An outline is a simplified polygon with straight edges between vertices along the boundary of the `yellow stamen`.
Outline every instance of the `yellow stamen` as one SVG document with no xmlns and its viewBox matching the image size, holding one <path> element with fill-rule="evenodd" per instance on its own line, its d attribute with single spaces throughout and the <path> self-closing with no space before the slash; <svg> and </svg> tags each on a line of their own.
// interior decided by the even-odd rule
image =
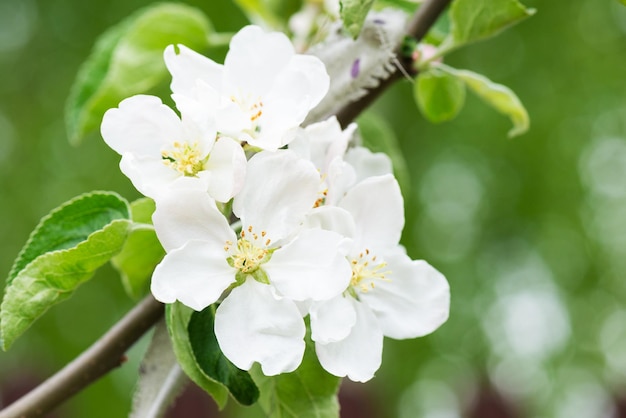
<svg viewBox="0 0 626 418">
<path fill-rule="evenodd" d="M 165 165 L 172 168 L 186 176 L 194 177 L 201 171 L 204 169 L 204 162 L 201 158 L 199 147 L 197 142 L 190 145 L 188 142 L 181 143 L 176 140 L 172 145 L 174 146 L 169 150 L 163 150 L 161 153 L 162 159 Z"/>
<path fill-rule="evenodd" d="M 352 273 L 350 285 L 352 288 L 360 290 L 361 292 L 366 293 L 375 288 L 375 280 L 390 281 L 390 280 L 387 276 L 391 274 L 391 271 L 385 269 L 387 265 L 385 262 L 375 263 L 376 256 L 368 257 L 370 254 L 370 249 L 365 249 L 364 254 L 362 251 L 357 258 L 351 260 L 352 269 Z"/>
</svg>

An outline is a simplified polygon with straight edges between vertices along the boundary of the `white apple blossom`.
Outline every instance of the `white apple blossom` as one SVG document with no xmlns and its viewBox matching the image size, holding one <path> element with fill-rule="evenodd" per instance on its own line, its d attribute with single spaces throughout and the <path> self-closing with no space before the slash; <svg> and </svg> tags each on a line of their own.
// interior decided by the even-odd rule
<svg viewBox="0 0 626 418">
<path fill-rule="evenodd" d="M 233 36 L 224 64 L 219 64 L 182 45 L 167 47 L 164 55 L 166 64 L 173 78 L 171 86 L 177 104 L 180 99 L 217 103 L 217 130 L 220 135 L 231 137 L 260 149 L 275 150 L 285 145 L 292 139 L 296 129 L 304 120 L 310 110 L 318 104 L 327 92 L 330 80 L 324 65 L 318 58 L 308 55 L 296 54 L 290 40 L 282 33 L 266 33 L 258 26 L 246 26 Z"/>
<path fill-rule="evenodd" d="M 219 300 L 221 295 L 227 295 L 216 311 L 215 332 L 222 351 L 237 367 L 248 370 L 255 361 L 260 363 L 264 374 L 269 375 L 292 371 L 300 364 L 304 351 L 305 324 L 296 302 L 329 300 L 343 292 L 350 282 L 351 268 L 339 248 L 346 241 L 340 234 L 327 230 L 311 228 L 301 229 L 301 225 L 317 198 L 319 175 L 313 165 L 286 149 L 274 152 L 261 152 L 253 156 L 248 163 L 246 183 L 233 202 L 233 211 L 241 220 L 242 228 L 238 237 L 208 195 L 194 190 L 182 189 L 159 197 L 153 219 L 156 232 L 167 253 L 154 272 L 151 289 L 156 299 L 168 304 L 177 300 L 194 309 L 200 310 Z"/>
<path fill-rule="evenodd" d="M 365 147 L 357 145 L 348 147 L 355 134 L 357 125 L 352 123 L 343 131 L 336 117 L 332 116 L 326 120 L 299 129 L 295 139 L 289 144 L 289 148 L 303 158 L 312 161 L 320 173 L 320 188 L 318 201 L 316 206 L 327 205 L 335 205 L 352 186 L 368 177 L 393 173 L 391 159 L 384 153 L 374 153 Z"/>
<path fill-rule="evenodd" d="M 336 207 L 320 207 L 307 222 L 340 232 L 352 238 L 345 254 L 351 263 L 352 273 L 350 284 L 343 294 L 331 300 L 312 303 L 310 307 L 312 338 L 315 342 L 317 354 L 321 364 L 327 371 L 338 376 L 346 376 L 355 381 L 368 381 L 381 365 L 383 336 L 399 339 L 415 338 L 432 332 L 447 320 L 449 309 L 449 286 L 444 276 L 424 261 L 411 260 L 406 254 L 403 247 L 398 244 L 404 222 L 403 203 L 399 186 L 391 174 L 366 178 L 349 190 Z"/>
<path fill-rule="evenodd" d="M 203 119 L 188 116 L 183 112 L 182 119 L 157 97 L 145 95 L 137 95 L 124 100 L 119 104 L 119 108 L 110 109 L 105 113 L 101 127 L 101 133 L 106 143 L 121 156 L 120 169 L 140 192 L 152 198 L 172 187 L 196 188 L 209 193 L 212 197 L 221 202 L 226 202 L 236 194 L 242 186 L 245 173 L 246 157 L 239 143 L 229 138 L 216 139 L 216 128 L 210 112 L 206 112 Z"/>
</svg>

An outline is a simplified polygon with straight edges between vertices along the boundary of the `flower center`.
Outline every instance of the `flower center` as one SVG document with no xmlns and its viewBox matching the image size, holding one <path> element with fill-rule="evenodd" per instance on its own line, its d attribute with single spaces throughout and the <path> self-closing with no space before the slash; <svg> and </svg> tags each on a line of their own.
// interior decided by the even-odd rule
<svg viewBox="0 0 626 418">
<path fill-rule="evenodd" d="M 259 270 L 260 266 L 269 260 L 273 251 L 268 247 L 271 242 L 270 238 L 266 238 L 266 232 L 262 231 L 260 235 L 254 232 L 253 226 L 249 226 L 246 230 L 242 230 L 239 238 L 234 247 L 232 242 L 227 241 L 224 247 L 225 251 L 231 254 L 228 260 L 230 265 L 245 275 L 252 275 L 259 281 L 265 281 L 264 275 Z"/>
<path fill-rule="evenodd" d="M 252 136 L 260 132 L 260 127 L 258 123 L 263 113 L 263 103 L 260 97 L 254 99 L 249 96 L 240 95 L 240 97 L 230 96 L 230 100 L 234 103 L 238 105 L 242 112 L 247 115 L 251 123 L 251 127 L 248 133 Z"/>
<path fill-rule="evenodd" d="M 199 147 L 197 142 L 191 145 L 186 142 L 182 143 L 175 141 L 171 150 L 163 150 L 161 153 L 164 164 L 186 176 L 194 177 L 201 171 L 204 169 L 204 162 L 201 158 Z"/>
<path fill-rule="evenodd" d="M 350 288 L 354 290 L 359 290 L 364 293 L 366 293 L 375 288 L 375 280 L 390 281 L 390 279 L 386 277 L 392 272 L 388 270 L 384 270 L 387 265 L 385 262 L 377 262 L 377 257 L 371 254 L 368 248 L 365 251 L 360 253 L 359 256 L 351 260 L 352 273 L 350 285 Z"/>
</svg>

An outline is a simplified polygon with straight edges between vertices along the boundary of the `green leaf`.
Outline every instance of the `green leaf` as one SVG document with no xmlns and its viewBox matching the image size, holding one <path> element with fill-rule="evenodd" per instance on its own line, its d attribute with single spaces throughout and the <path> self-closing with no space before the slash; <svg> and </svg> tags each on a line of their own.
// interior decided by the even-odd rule
<svg viewBox="0 0 626 418">
<path fill-rule="evenodd" d="M 66 103 L 66 126 L 71 143 L 77 144 L 88 134 L 98 128 L 106 110 L 117 106 L 121 100 L 129 96 L 146 92 L 163 82 L 169 79 L 163 59 L 163 52 L 166 46 L 180 43 L 197 50 L 208 47 L 208 39 L 212 29 L 210 22 L 199 10 L 182 4 L 164 3 L 142 9 L 101 35 L 88 59 L 82 64 Z"/>
<path fill-rule="evenodd" d="M 535 13 L 535 9 L 527 8 L 517 0 L 454 0 L 449 11 L 451 22 L 451 34 L 452 42 L 456 45 L 461 45 L 481 40 L 495 35 L 505 29 L 521 21 Z"/>
<path fill-rule="evenodd" d="M 331 375 L 321 367 L 316 356 L 313 343 L 307 337 L 307 345 L 302 363 L 296 371 L 275 376 L 267 376 L 263 375 L 258 365 L 252 368 L 251 373 L 261 392 L 259 402 L 264 411 L 269 418 L 339 418 L 339 404 L 337 398 L 337 393 L 339 389 L 340 378 Z"/>
<path fill-rule="evenodd" d="M 463 106 L 465 99 L 465 87 L 463 82 L 454 76 L 445 72 L 433 68 L 419 73 L 414 84 L 414 97 L 422 114 L 433 123 L 440 123 L 455 118 Z"/>
<path fill-rule="evenodd" d="M 108 261 L 122 248 L 131 227 L 130 210 L 127 202 L 117 194 L 108 192 L 94 192 L 82 195 L 64 204 L 42 219 L 31 235 L 15 262 L 8 278 L 6 290 L 0 309 L 0 325 L 1 345 L 5 350 L 38 318 L 46 312 L 49 307 L 68 298 L 80 284 L 89 279 L 98 268 Z"/>
<path fill-rule="evenodd" d="M 303 2 L 302 0 L 235 0 L 235 2 L 251 21 L 262 26 L 269 26 L 279 30 L 287 30 L 289 18 L 295 13 L 301 9 Z"/>
<path fill-rule="evenodd" d="M 131 203 L 131 211 L 134 224 L 133 229 L 120 253 L 113 257 L 112 264 L 119 272 L 126 292 L 133 298 L 138 299 L 147 293 L 152 274 L 156 266 L 164 257 L 165 252 L 160 243 L 152 226 L 151 216 L 155 209 L 154 201 L 148 198 L 142 198 Z"/>
<path fill-rule="evenodd" d="M 203 372 L 195 358 L 191 345 L 188 330 L 190 319 L 194 311 L 178 302 L 166 305 L 166 319 L 168 331 L 171 338 L 174 352 L 181 367 L 187 376 L 201 388 L 211 395 L 216 402 L 219 408 L 223 409 L 227 402 L 229 393 L 227 387 L 211 378 Z"/>
<path fill-rule="evenodd" d="M 405 196 L 410 196 L 410 176 L 404 155 L 400 147 L 399 142 L 388 122 L 373 112 L 365 112 L 358 120 L 358 127 L 364 146 L 374 152 L 382 152 L 388 155 L 392 161 L 394 174 L 398 181 Z"/>
<path fill-rule="evenodd" d="M 499 112 L 509 117 L 513 124 L 513 128 L 508 133 L 508 137 L 514 137 L 525 133 L 529 128 L 530 122 L 528 114 L 525 108 L 515 93 L 510 89 L 503 85 L 495 83 L 482 75 L 466 70 L 455 69 L 451 67 L 440 64 L 436 67 L 460 79 L 475 93 L 486 103 Z"/>
<path fill-rule="evenodd" d="M 344 27 L 353 38 L 356 39 L 360 33 L 366 17 L 374 2 L 374 0 L 340 0 L 340 14 Z"/>
<path fill-rule="evenodd" d="M 197 362 L 202 370 L 213 379 L 225 385 L 236 400 L 244 405 L 252 405 L 259 399 L 259 390 L 253 381 L 248 372 L 239 369 L 224 356 L 218 344 L 214 331 L 214 323 L 215 317 L 212 305 L 199 312 L 193 312 L 188 326 L 190 344 Z"/>
</svg>

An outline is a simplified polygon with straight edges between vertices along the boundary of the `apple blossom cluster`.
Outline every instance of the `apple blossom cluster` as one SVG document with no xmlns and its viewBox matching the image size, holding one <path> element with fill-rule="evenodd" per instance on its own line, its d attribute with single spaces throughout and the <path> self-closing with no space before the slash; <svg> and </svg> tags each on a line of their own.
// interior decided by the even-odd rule
<svg viewBox="0 0 626 418">
<path fill-rule="evenodd" d="M 335 118 L 301 128 L 308 112 L 318 104 L 329 89 L 329 77 L 320 59 L 296 53 L 288 38 L 280 33 L 266 33 L 257 26 L 246 26 L 233 37 L 223 66 L 181 45 L 167 47 L 163 57 L 172 77 L 171 90 L 179 115 L 154 96 L 140 95 L 128 98 L 105 114 L 101 130 L 105 142 L 121 155 L 120 169 L 141 193 L 155 200 L 154 229 L 167 254 L 154 272 L 150 289 L 156 299 L 165 303 L 180 302 L 197 311 L 216 303 L 215 333 L 223 354 L 236 366 L 248 371 L 256 361 L 267 376 L 296 370 L 305 351 L 306 317 L 310 318 L 311 335 L 321 365 L 332 374 L 358 381 L 369 381 L 381 364 L 383 336 L 399 339 L 419 337 L 434 331 L 449 317 L 449 287 L 444 276 L 424 261 L 411 260 L 399 242 L 404 222 L 403 200 L 388 157 L 351 144 L 356 125 L 343 130 Z"/>
</svg>

